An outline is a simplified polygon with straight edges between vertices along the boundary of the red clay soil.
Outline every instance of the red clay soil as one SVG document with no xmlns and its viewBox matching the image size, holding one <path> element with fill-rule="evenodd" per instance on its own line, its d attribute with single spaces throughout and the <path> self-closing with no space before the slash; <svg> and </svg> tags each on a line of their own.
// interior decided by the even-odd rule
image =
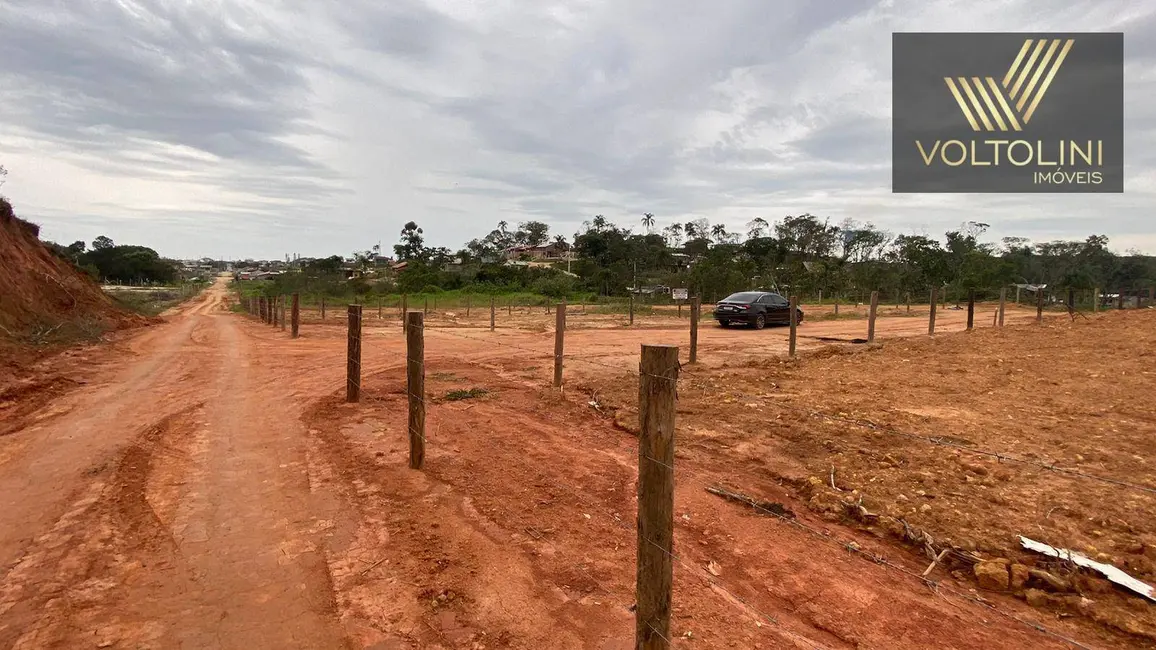
<svg viewBox="0 0 1156 650">
<path fill-rule="evenodd" d="M 54 254 L 38 238 L 38 227 L 15 216 L 11 205 L 6 199 L 0 198 L 0 283 L 4 290 L 0 306 L 0 335 L 7 333 L 16 335 L 36 326 L 52 326 L 67 321 L 91 320 L 113 329 L 140 323 L 142 319 L 117 307 L 91 278 Z"/>
<path fill-rule="evenodd" d="M 91 278 L 54 254 L 38 239 L 38 226 L 16 217 L 9 202 L 0 196 L 0 294 L 0 411 L 18 400 L 25 402 L 20 408 L 26 408 L 29 397 L 36 403 L 56 394 L 76 380 L 74 369 L 81 369 L 84 350 L 71 350 L 70 358 L 62 362 L 51 357 L 71 347 L 76 341 L 98 339 L 104 332 L 140 326 L 153 321 L 117 307 Z M 63 372 L 52 372 L 53 366 L 63 366 Z M 0 425 L 0 436 L 6 431 Z"/>
<path fill-rule="evenodd" d="M 400 327 L 367 327 L 363 340 L 363 398 L 359 404 L 344 404 L 344 324 L 309 322 L 299 338 L 228 311 L 227 287 L 220 283 L 157 327 L 139 332 L 93 363 L 103 370 L 41 411 L 14 416 L 10 435 L 0 436 L 0 648 L 42 648 L 542 648 L 625 649 L 633 647 L 637 441 L 624 414 L 637 390 L 638 343 L 659 338 L 685 343 L 685 330 L 592 330 L 567 342 L 566 391 L 550 390 L 552 332 L 429 327 L 426 332 L 427 457 L 424 471 L 408 470 L 404 345 Z M 928 559 L 885 535 L 872 534 L 862 522 L 812 506 L 807 479 L 821 462 L 798 440 L 811 424 L 744 405 L 735 395 L 778 382 L 770 360 L 783 349 L 781 331 L 735 332 L 703 328 L 702 364 L 684 369 L 678 419 L 673 640 L 677 648 L 1063 648 L 1069 636 L 1089 647 L 1144 647 L 1144 640 L 1080 616 L 1061 617 L 1004 593 L 979 589 L 967 576 L 934 569 L 935 590 L 917 579 Z M 784 520 L 705 492 L 715 483 L 784 505 L 795 517 Z M 837 486 L 876 498 L 850 459 L 834 473 Z M 790 365 L 791 374 L 842 360 L 811 342 L 812 357 Z M 806 324 L 834 336 L 853 337 L 863 323 Z M 853 364 L 910 344 L 891 338 L 881 350 L 844 357 Z M 1008 336 L 1006 331 L 939 336 L 934 345 L 977 336 Z M 879 330 L 907 336 L 906 319 L 887 319 Z M 746 374 L 731 388 L 714 386 L 736 367 Z M 868 382 L 877 369 L 863 367 L 853 376 Z"/>
</svg>

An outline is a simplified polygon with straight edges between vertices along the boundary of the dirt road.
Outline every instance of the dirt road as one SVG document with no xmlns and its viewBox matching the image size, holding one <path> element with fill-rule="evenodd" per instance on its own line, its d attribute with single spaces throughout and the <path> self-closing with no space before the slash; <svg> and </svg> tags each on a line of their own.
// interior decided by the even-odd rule
<svg viewBox="0 0 1156 650">
<path fill-rule="evenodd" d="M 588 405 L 586 395 L 545 390 L 550 358 L 549 333 L 460 329 L 427 330 L 429 446 L 425 472 L 406 470 L 403 344 L 400 327 L 369 327 L 364 342 L 365 395 L 361 405 L 343 405 L 344 333 L 338 323 L 310 325 L 299 340 L 227 310 L 227 286 L 220 283 L 157 326 L 91 358 L 87 383 L 20 419 L 0 441 L 0 648 L 583 648 L 597 650 L 633 647 L 635 447 L 631 436 Z M 675 647 L 968 648 L 1064 647 L 1061 642 L 974 604 L 936 594 L 908 576 L 819 544 L 811 532 L 720 502 L 692 478 L 728 469 L 693 459 L 677 485 Z M 638 342 L 682 342 L 682 332 L 660 329 L 646 332 L 577 331 L 572 344 L 594 363 L 570 363 L 574 383 L 630 373 L 637 365 Z M 796 507 L 800 523 L 861 544 L 918 574 L 926 563 L 871 538 L 816 519 Z M 749 333 L 715 330 L 704 333 L 705 363 L 724 364 L 738 337 Z M 809 332 L 852 337 L 862 323 L 808 323 Z M 921 319 L 882 322 L 880 336 L 924 330 Z M 762 344 L 743 338 L 752 353 L 778 353 L 782 333 L 767 332 Z M 458 402 L 444 398 L 449 390 L 484 386 L 483 398 Z M 768 495 L 787 500 L 787 492 L 767 484 Z"/>
</svg>

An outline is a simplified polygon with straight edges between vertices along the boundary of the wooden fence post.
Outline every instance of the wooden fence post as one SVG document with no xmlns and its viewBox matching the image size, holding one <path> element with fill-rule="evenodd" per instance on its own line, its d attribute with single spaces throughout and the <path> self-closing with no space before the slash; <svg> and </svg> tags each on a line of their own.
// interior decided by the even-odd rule
<svg viewBox="0 0 1156 650">
<path fill-rule="evenodd" d="M 326 301 L 323 295 L 320 302 L 320 318 L 324 321 L 326 317 Z"/>
<path fill-rule="evenodd" d="M 967 321 L 967 330 L 972 330 L 974 326 L 975 293 L 974 289 L 969 289 L 968 292 Z"/>
<path fill-rule="evenodd" d="M 789 357 L 793 358 L 796 357 L 797 323 L 797 296 L 791 295 L 789 301 L 789 321 L 790 325 L 789 336 Z"/>
<path fill-rule="evenodd" d="M 818 289 L 818 304 L 820 307 L 823 303 L 823 294 L 822 289 Z"/>
<path fill-rule="evenodd" d="M 495 323 L 496 301 L 496 297 L 491 294 L 490 309 L 490 330 L 491 332 L 495 331 Z"/>
<path fill-rule="evenodd" d="M 471 305 L 471 296 L 467 294 L 466 299 L 466 318 L 468 319 L 470 315 Z"/>
<path fill-rule="evenodd" d="M 407 325 L 408 303 L 408 296 L 404 293 L 401 298 L 401 319 L 403 331 L 406 331 Z"/>
<path fill-rule="evenodd" d="M 359 401 L 361 381 L 360 371 L 361 361 L 361 323 L 362 307 L 358 305 L 348 305 L 347 356 L 347 394 L 346 401 L 354 403 Z"/>
<path fill-rule="evenodd" d="M 556 315 L 555 350 L 554 371 L 553 386 L 561 389 L 563 376 L 564 338 L 566 322 L 566 304 L 564 301 L 557 304 Z"/>
<path fill-rule="evenodd" d="M 629 298 L 629 325 L 634 325 L 634 296 L 632 293 Z"/>
<path fill-rule="evenodd" d="M 672 605 L 674 496 L 674 447 L 676 384 L 679 367 L 677 346 L 642 345 L 640 379 L 638 481 L 636 607 L 635 650 L 669 650 L 670 618 Z"/>
<path fill-rule="evenodd" d="M 379 320 L 383 318 L 383 297 L 379 297 L 378 311 L 378 315 L 377 315 Z"/>
<path fill-rule="evenodd" d="M 424 300 L 423 313 L 423 315 L 428 315 L 429 309 L 429 299 L 427 296 Z"/>
<path fill-rule="evenodd" d="M 691 298 L 690 317 L 690 336 L 689 363 L 695 363 L 697 360 L 698 336 L 698 332 L 700 305 L 700 298 L 697 296 Z"/>
<path fill-rule="evenodd" d="M 1005 308 L 1007 293 L 1007 287 L 1001 287 L 997 321 L 999 327 L 1003 327 L 1005 318 Z"/>
<path fill-rule="evenodd" d="M 1118 290 L 1117 305 L 1117 309 L 1123 310 L 1125 308 L 1124 297 L 1124 292 L 1123 288 L 1119 288 Z"/>
<path fill-rule="evenodd" d="M 278 300 L 280 305 L 280 327 L 283 332 L 287 329 L 286 317 L 287 313 L 287 300 L 286 296 L 280 296 Z"/>
<path fill-rule="evenodd" d="M 935 324 L 937 307 L 938 303 L 937 288 L 933 287 L 930 293 L 929 329 L 928 330 L 929 336 L 933 336 L 935 332 Z"/>
<path fill-rule="evenodd" d="M 911 309 L 910 296 L 910 292 L 906 292 L 905 298 L 906 306 L 906 313 L 910 313 Z"/>
<path fill-rule="evenodd" d="M 1068 306 L 1069 311 L 1075 313 L 1075 293 L 1074 288 L 1069 287 L 1067 300 Z"/>
<path fill-rule="evenodd" d="M 839 301 L 837 297 L 834 300 L 834 316 L 837 318 L 839 314 Z"/>
<path fill-rule="evenodd" d="M 1036 320 L 1037 324 L 1042 324 L 1042 317 L 1044 305 L 1044 293 L 1042 288 L 1037 288 L 1037 315 Z"/>
<path fill-rule="evenodd" d="M 292 294 L 291 317 L 291 338 L 297 339 L 299 336 L 300 310 L 299 297 L 298 293 Z"/>
<path fill-rule="evenodd" d="M 872 291 L 870 297 L 870 302 L 868 318 L 868 332 L 867 339 L 868 343 L 873 343 L 875 336 L 875 328 L 877 312 L 879 292 L 877 291 Z"/>
<path fill-rule="evenodd" d="M 406 334 L 407 358 L 408 427 L 410 448 L 409 465 L 410 469 L 422 469 L 424 463 L 425 447 L 425 402 L 424 379 L 425 375 L 424 362 L 424 314 L 417 312 L 407 314 L 407 329 Z"/>
</svg>

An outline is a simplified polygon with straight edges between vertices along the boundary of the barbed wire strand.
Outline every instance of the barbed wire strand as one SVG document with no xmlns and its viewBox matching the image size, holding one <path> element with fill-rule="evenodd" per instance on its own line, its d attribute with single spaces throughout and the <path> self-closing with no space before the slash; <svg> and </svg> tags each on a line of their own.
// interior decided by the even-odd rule
<svg viewBox="0 0 1156 650">
<path fill-rule="evenodd" d="M 759 609 L 718 581 L 713 579 L 699 567 L 686 562 L 666 549 L 661 549 L 675 562 L 696 574 L 715 589 L 725 594 L 746 608 L 746 614 L 754 613 L 756 619 L 761 618 L 772 625 L 783 634 L 810 647 L 821 649 L 825 647 L 784 627 L 776 618 Z M 600 511 L 607 516 L 606 520 L 632 534 L 638 533 L 623 521 L 616 514 L 596 505 L 592 501 L 581 498 L 576 492 L 571 494 L 574 499 L 594 512 Z M 579 567 L 597 586 L 613 600 L 617 599 L 608 588 L 583 567 Z M 423 397 L 407 393 L 427 405 L 431 403 Z M 647 621 L 647 626 L 669 642 L 666 638 Z M 650 375 L 658 379 L 671 380 L 670 376 Z M 424 361 L 414 359 L 413 361 L 421 365 L 425 371 Z M 424 443 L 428 440 L 418 432 Z M 651 540 L 647 539 L 652 545 L 661 548 Z"/>
<path fill-rule="evenodd" d="M 942 591 L 968 601 L 982 606 L 986 609 L 1041 633 L 1083 650 L 1093 649 L 1073 639 L 1053 631 L 1038 623 L 1022 618 L 1001 610 L 982 598 L 947 587 L 920 574 L 893 563 L 880 556 L 869 553 L 852 542 L 843 542 L 826 532 L 766 508 L 756 503 L 750 503 L 752 507 L 809 533 L 814 536 L 858 555 L 874 563 L 914 578 L 938 593 Z M 776 619 L 752 606 L 731 591 L 709 578 L 704 573 L 700 575 L 714 586 L 775 625 L 781 627 Z M 452 333 L 454 336 L 488 343 L 554 358 L 553 353 L 520 346 Z M 661 549 L 675 561 L 684 567 L 699 573 L 698 567 L 692 567 L 666 549 Z M 581 359 L 576 359 L 584 362 L 606 367 L 622 372 L 630 372 L 622 367 Z M 663 465 L 673 471 L 673 467 L 646 455 L 647 460 Z M 719 483 L 715 478 L 709 482 L 700 480 L 697 482 L 704 487 L 710 487 L 709 483 Z M 671 376 L 651 375 L 655 379 L 672 380 Z M 683 469 L 682 477 L 687 473 L 696 477 L 699 473 Z M 443 328 L 432 328 L 438 332 L 451 333 Z M 623 522 L 611 516 L 610 521 Z M 798 407 L 791 407 L 795 410 L 807 411 Z M 810 412 L 820 417 L 826 414 Z M 659 548 L 652 540 L 645 540 Z M 789 634 L 794 634 L 787 630 L 782 630 Z M 628 451 L 620 446 L 619 450 Z M 425 400 L 420 396 L 414 396 L 420 399 Z M 814 642 L 807 639 L 808 644 Z M 910 435 L 923 438 L 915 434 Z"/>
<path fill-rule="evenodd" d="M 920 441 L 988 458 L 993 458 L 1000 462 L 1018 464 L 1073 477 L 1100 482 L 1119 487 L 1156 495 L 1156 488 L 1120 479 L 1116 479 L 1044 462 L 1030 460 L 1007 453 L 972 447 L 950 441 L 940 437 L 917 434 L 879 425 L 868 421 L 831 415 L 810 409 L 766 399 L 761 396 L 741 394 L 737 397 L 744 399 L 757 399 L 766 404 L 789 409 L 822 418 Z M 461 334 L 447 328 L 431 328 L 434 331 L 465 339 L 473 340 L 525 352 L 553 356 L 553 352 L 534 349 Z M 564 355 L 564 359 L 612 369 L 620 373 L 632 373 L 629 369 L 577 356 Z"/>
</svg>

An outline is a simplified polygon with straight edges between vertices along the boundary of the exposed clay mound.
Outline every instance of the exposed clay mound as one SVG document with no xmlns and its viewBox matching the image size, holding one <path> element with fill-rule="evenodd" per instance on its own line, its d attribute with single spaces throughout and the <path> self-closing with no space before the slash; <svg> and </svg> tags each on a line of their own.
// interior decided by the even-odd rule
<svg viewBox="0 0 1156 650">
<path fill-rule="evenodd" d="M 0 344 L 17 345 L 63 339 L 52 335 L 58 332 L 67 336 L 66 329 L 90 334 L 146 324 L 149 320 L 119 308 L 90 277 L 56 255 L 38 239 L 39 227 L 16 217 L 9 202 L 0 196 Z"/>
</svg>

